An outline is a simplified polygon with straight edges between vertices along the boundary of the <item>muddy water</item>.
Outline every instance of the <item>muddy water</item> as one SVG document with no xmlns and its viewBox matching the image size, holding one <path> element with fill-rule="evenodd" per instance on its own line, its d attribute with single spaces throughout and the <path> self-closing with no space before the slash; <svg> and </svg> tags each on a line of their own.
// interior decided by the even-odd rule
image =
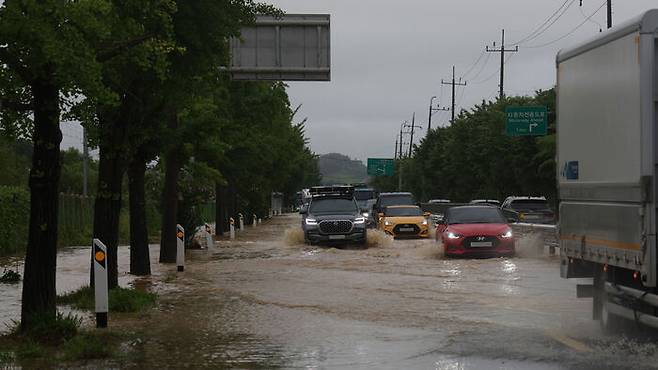
<svg viewBox="0 0 658 370">
<path fill-rule="evenodd" d="M 575 299 L 575 281 L 559 279 L 559 258 L 538 252 L 536 237 L 519 241 L 519 257 L 469 260 L 445 259 L 434 240 L 393 240 L 377 232 L 369 233 L 367 250 L 357 247 L 337 248 L 304 245 L 297 214 L 276 218 L 262 227 L 239 235 L 236 241 L 221 240 L 213 250 L 188 252 L 189 263 L 184 274 L 177 275 L 163 292 L 160 306 L 149 319 L 140 351 L 144 356 L 133 367 L 179 366 L 262 368 L 353 368 L 522 369 L 651 367 L 657 360 L 653 343 L 641 343 L 643 351 L 635 353 L 636 342 L 619 337 L 602 335 L 596 322 L 590 320 L 590 301 Z M 574 348 L 572 340 L 584 346 Z"/>
<path fill-rule="evenodd" d="M 57 260 L 56 289 L 58 294 L 69 292 L 89 284 L 90 247 L 71 247 L 59 249 Z M 16 284 L 0 284 L 0 333 L 7 332 L 20 317 L 20 305 L 22 289 L 22 283 Z M 157 282 L 161 272 L 160 266 L 156 263 L 159 251 L 159 245 L 151 245 L 151 251 L 152 269 L 154 274 L 154 278 L 137 278 L 127 273 L 129 266 L 129 247 L 125 246 L 119 247 L 118 261 L 119 265 L 119 285 L 124 287 L 134 284 L 148 284 L 152 286 L 152 282 Z M 0 261 L 0 271 L 6 268 L 17 271 L 23 276 L 23 260 L 18 258 L 10 258 Z M 58 308 L 65 314 L 71 312 L 79 316 L 86 321 L 90 321 L 92 317 L 89 313 L 74 311 L 66 307 Z"/>
<path fill-rule="evenodd" d="M 241 368 L 456 369 L 648 368 L 658 363 L 656 346 L 650 342 L 616 336 L 604 336 L 590 316 L 590 301 L 575 299 L 576 281 L 559 279 L 559 259 L 540 252 L 533 237 L 518 241 L 519 257 L 468 260 L 444 258 L 434 240 L 393 240 L 378 232 L 369 232 L 367 249 L 355 247 L 337 248 L 304 245 L 297 214 L 275 218 L 261 227 L 240 233 L 235 241 L 219 240 L 211 250 L 188 251 L 185 273 L 176 274 L 171 266 L 160 267 L 159 275 L 152 280 L 160 292 L 159 307 L 138 321 L 113 322 L 114 329 L 128 331 L 141 338 L 132 348 L 137 354 L 130 363 L 122 362 L 118 366 L 135 368 L 180 367 Z M 87 273 L 81 269 L 69 272 L 72 276 Z M 86 261 L 88 251 L 82 251 L 80 263 Z M 68 265 L 74 270 L 77 264 L 64 262 L 59 265 Z"/>
</svg>

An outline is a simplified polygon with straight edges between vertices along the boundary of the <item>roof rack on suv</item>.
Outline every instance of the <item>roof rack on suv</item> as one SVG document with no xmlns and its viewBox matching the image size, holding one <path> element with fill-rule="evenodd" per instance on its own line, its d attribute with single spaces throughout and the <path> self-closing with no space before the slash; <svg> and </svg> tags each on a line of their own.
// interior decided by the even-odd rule
<svg viewBox="0 0 658 370">
<path fill-rule="evenodd" d="M 316 186 L 309 189 L 310 194 L 314 197 L 327 196 L 338 196 L 352 198 L 354 191 L 354 187 L 345 185 L 335 185 L 333 186 Z"/>
</svg>

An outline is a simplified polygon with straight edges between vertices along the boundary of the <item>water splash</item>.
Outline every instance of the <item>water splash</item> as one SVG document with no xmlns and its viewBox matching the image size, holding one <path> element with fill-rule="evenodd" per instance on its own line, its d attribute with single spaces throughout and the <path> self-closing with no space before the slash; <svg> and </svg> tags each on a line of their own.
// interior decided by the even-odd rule
<svg viewBox="0 0 658 370">
<path fill-rule="evenodd" d="M 393 238 L 381 230 L 377 229 L 370 229 L 367 233 L 367 248 L 383 248 L 390 247 L 393 242 Z"/>
<path fill-rule="evenodd" d="M 298 227 L 290 227 L 285 230 L 284 235 L 284 241 L 285 245 L 292 246 L 300 246 L 305 244 L 304 237 L 304 232 L 302 228 Z"/>
<path fill-rule="evenodd" d="M 544 239 L 541 233 L 527 233 L 522 235 L 517 239 L 516 244 L 516 255 L 519 257 L 531 258 L 536 257 L 541 257 L 544 253 Z"/>
</svg>

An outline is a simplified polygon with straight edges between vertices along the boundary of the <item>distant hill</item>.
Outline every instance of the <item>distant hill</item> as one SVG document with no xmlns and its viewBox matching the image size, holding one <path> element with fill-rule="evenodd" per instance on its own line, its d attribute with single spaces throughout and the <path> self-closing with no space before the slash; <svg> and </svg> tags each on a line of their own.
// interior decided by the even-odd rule
<svg viewBox="0 0 658 370">
<path fill-rule="evenodd" d="M 322 178 L 322 184 L 327 185 L 350 183 L 361 183 L 365 182 L 367 175 L 367 168 L 362 161 L 350 159 L 349 157 L 338 153 L 327 153 L 319 156 L 319 167 Z"/>
</svg>

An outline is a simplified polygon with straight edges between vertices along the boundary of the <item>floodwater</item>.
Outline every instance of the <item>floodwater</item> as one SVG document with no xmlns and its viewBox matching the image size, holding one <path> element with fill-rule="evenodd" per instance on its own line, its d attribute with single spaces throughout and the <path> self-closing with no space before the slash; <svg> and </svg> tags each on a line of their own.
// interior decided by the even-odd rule
<svg viewBox="0 0 658 370">
<path fill-rule="evenodd" d="M 519 241 L 517 258 L 445 259 L 434 240 L 392 240 L 379 232 L 370 232 L 367 249 L 305 246 L 299 227 L 299 215 L 285 215 L 240 233 L 235 241 L 220 239 L 211 250 L 188 250 L 185 272 L 177 274 L 173 265 L 158 266 L 156 275 L 148 280 L 160 293 L 158 307 L 137 321 L 110 321 L 111 330 L 126 330 L 141 338 L 129 344 L 134 355 L 115 366 L 138 368 L 223 367 L 235 368 L 460 369 L 555 369 L 650 368 L 658 365 L 657 346 L 644 339 L 603 334 L 591 316 L 591 300 L 575 298 L 576 281 L 561 279 L 559 275 L 559 258 L 538 251 L 536 238 L 528 237 Z M 74 288 L 73 280 L 86 283 L 88 249 L 67 252 L 60 256 L 58 279 L 69 281 L 63 285 Z M 5 308 L 17 304 L 4 297 L 7 286 L 0 286 L 3 292 L 0 304 L 6 321 Z"/>
</svg>

